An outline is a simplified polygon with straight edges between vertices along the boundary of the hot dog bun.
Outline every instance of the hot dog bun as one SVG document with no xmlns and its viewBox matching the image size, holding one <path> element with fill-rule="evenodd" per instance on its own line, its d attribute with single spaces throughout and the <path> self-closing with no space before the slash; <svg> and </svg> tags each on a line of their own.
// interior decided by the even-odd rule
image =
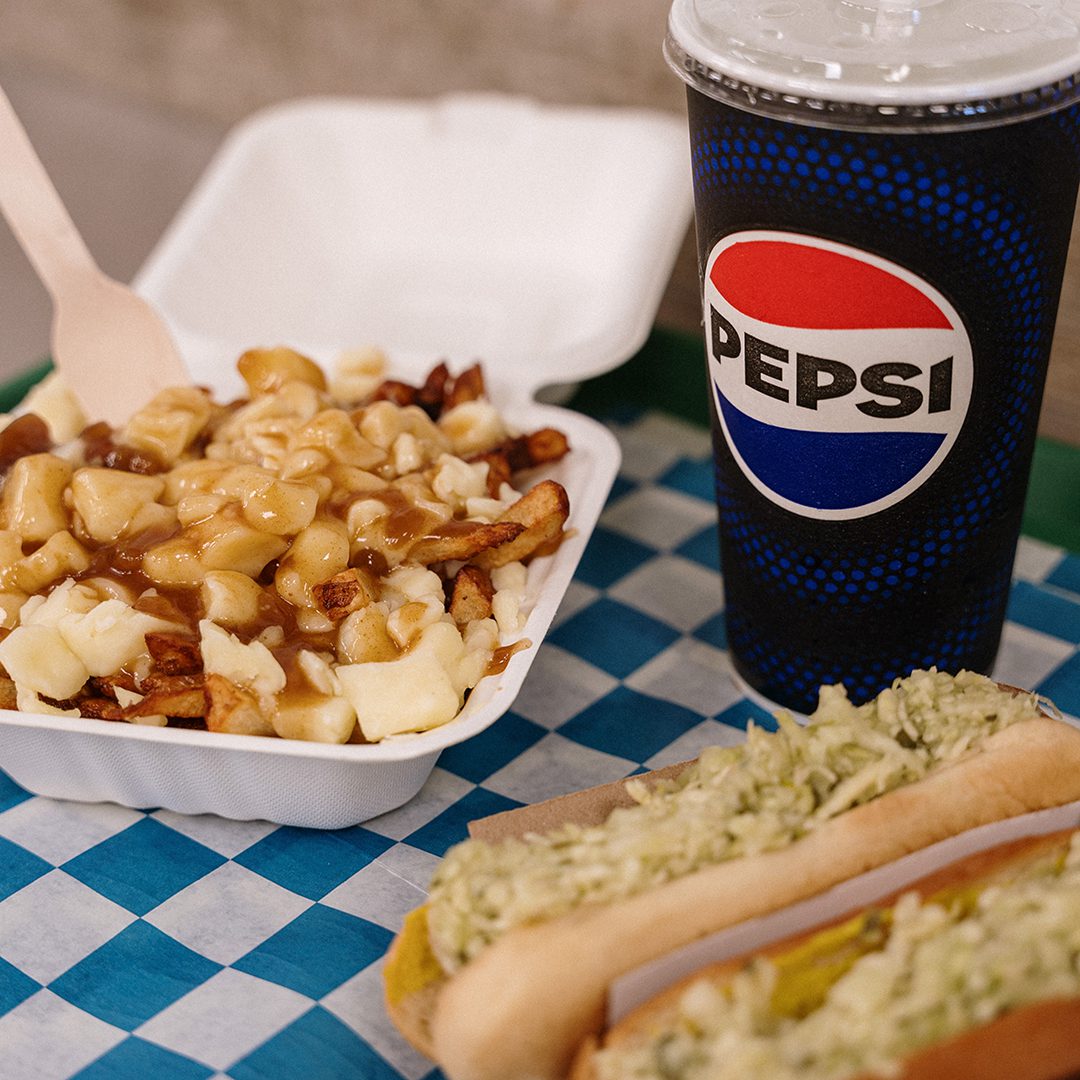
<svg viewBox="0 0 1080 1080">
<path fill-rule="evenodd" d="M 677 1029 L 680 1002 L 688 1000 L 685 994 L 703 982 L 728 988 L 737 974 L 764 958 L 780 971 L 800 965 L 810 971 L 811 964 L 824 969 L 830 950 L 837 955 L 850 948 L 854 925 L 881 927 L 881 940 L 842 973 L 854 970 L 859 961 L 872 961 L 885 948 L 900 897 L 916 894 L 926 903 L 965 911 L 957 920 L 971 919 L 972 898 L 993 885 L 1004 889 L 1015 883 L 1025 884 L 1025 875 L 1035 871 L 1034 888 L 1051 889 L 1044 883 L 1048 867 L 1056 867 L 1059 874 L 1070 846 L 1080 853 L 1080 837 L 1071 830 L 1034 838 L 1027 838 L 984 851 L 943 868 L 859 913 L 847 912 L 826 926 L 820 926 L 744 956 L 707 968 L 681 981 L 627 1015 L 601 1038 L 590 1036 L 578 1051 L 569 1080 L 609 1080 L 621 1076 L 622 1058 L 616 1056 L 654 1043 Z M 1042 1000 L 1028 1001 L 908 1051 L 899 1062 L 901 1080 L 955 1080 L 957 1077 L 977 1077 L 979 1080 L 1062 1080 L 1080 1069 L 1080 976 L 1076 978 L 1075 993 L 1063 995 L 1060 988 L 1050 989 Z M 836 1026 L 844 1045 L 859 1045 L 859 1028 Z M 881 1073 L 863 1070 L 836 1076 L 836 1080 L 869 1080 Z M 1074 869 L 1070 885 L 1074 899 L 1080 887 L 1080 877 Z M 663 1074 L 678 1080 L 678 1069 Z M 1060 882 L 1051 874 L 1045 881 Z M 606 1070 L 600 1061 L 606 1054 Z"/>
<path fill-rule="evenodd" d="M 553 1080 L 565 1076 L 576 1047 L 602 1024 L 606 987 L 619 975 L 709 933 L 805 899 L 861 873 L 977 826 L 1080 799 L 1080 731 L 1045 716 L 1032 716 L 988 736 L 977 749 L 919 779 L 839 814 L 784 847 L 719 862 L 636 894 L 608 902 L 584 904 L 563 914 L 513 927 L 450 975 L 441 972 L 427 941 L 424 915 L 414 918 L 393 945 L 386 969 L 387 1006 L 396 1024 L 416 1047 L 439 1063 L 449 1080 Z"/>
</svg>

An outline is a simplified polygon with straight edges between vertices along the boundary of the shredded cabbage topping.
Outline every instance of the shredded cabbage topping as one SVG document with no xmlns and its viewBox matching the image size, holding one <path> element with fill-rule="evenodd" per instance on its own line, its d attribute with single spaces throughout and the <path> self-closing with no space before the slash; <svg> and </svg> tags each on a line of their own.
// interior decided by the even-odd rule
<svg viewBox="0 0 1080 1080">
<path fill-rule="evenodd" d="M 671 1023 L 642 1042 L 600 1051 L 596 1064 L 599 1080 L 838 1080 L 868 1073 L 885 1077 L 900 1075 L 902 1057 L 1035 1002 L 1080 995 L 1080 833 L 1076 833 L 1065 860 L 1044 861 L 1001 884 L 993 884 L 972 898 L 922 902 L 914 892 L 903 896 L 892 911 L 891 928 L 881 949 L 862 956 L 833 984 L 822 1004 L 804 1017 L 779 1017 L 771 1006 L 779 968 L 765 959 L 754 962 L 726 988 L 702 978 L 691 984 L 678 1001 Z"/>
<path fill-rule="evenodd" d="M 987 677 L 965 671 L 953 676 L 930 669 L 898 680 L 874 700 L 855 707 L 841 685 L 821 687 L 818 707 L 803 727 L 787 713 L 778 713 L 776 733 L 749 724 L 745 743 L 708 749 L 675 779 L 650 786 L 635 780 L 627 785 L 637 805 L 615 810 L 602 825 L 587 827 L 567 824 L 550 833 L 496 843 L 468 840 L 451 849 L 432 880 L 427 921 L 432 947 L 444 970 L 451 974 L 511 927 L 556 917 L 580 905 L 624 898 L 724 860 L 784 847 L 840 813 L 911 782 L 976 749 L 990 734 L 1039 714 L 1037 696 L 1003 691 Z"/>
</svg>

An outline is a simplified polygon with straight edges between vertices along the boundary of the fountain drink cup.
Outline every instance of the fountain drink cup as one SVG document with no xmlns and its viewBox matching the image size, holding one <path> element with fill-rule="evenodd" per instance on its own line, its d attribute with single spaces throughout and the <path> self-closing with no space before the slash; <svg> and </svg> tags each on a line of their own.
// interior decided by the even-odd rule
<svg viewBox="0 0 1080 1080">
<path fill-rule="evenodd" d="M 803 713 L 813 708 L 819 684 L 843 681 L 858 702 L 917 666 L 991 671 L 1001 634 L 1076 198 L 1080 152 L 1080 4 L 947 0 L 920 5 L 797 0 L 675 0 L 664 52 L 686 82 L 729 649 L 737 675 L 760 697 Z"/>
</svg>

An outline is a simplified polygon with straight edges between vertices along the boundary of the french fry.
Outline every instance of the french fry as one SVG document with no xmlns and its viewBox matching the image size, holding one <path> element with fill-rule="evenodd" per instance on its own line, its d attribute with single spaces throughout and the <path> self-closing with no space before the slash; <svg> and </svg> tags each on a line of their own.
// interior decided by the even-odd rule
<svg viewBox="0 0 1080 1080">
<path fill-rule="evenodd" d="M 255 695 L 220 675 L 210 674 L 205 678 L 206 712 L 206 726 L 209 731 L 221 733 L 273 736 L 275 732 L 272 723 L 264 714 Z"/>
<path fill-rule="evenodd" d="M 40 700 L 48 705 L 67 712 L 78 708 L 78 702 L 73 698 L 67 698 L 61 699 L 49 697 L 48 695 L 40 694 Z"/>
<path fill-rule="evenodd" d="M 543 428 L 522 437 L 524 444 L 524 451 L 528 461 L 527 468 L 558 461 L 570 451 L 569 441 L 563 432 L 552 428 Z"/>
<path fill-rule="evenodd" d="M 312 593 L 321 611 L 330 619 L 336 622 L 377 599 L 376 587 L 370 577 L 357 568 L 349 568 L 312 587 Z"/>
<path fill-rule="evenodd" d="M 205 717 L 208 711 L 205 694 L 202 685 L 185 689 L 177 688 L 173 689 L 165 688 L 149 691 L 142 700 L 124 711 L 125 718 L 155 715 L 163 715 L 168 717 L 197 718 Z"/>
<path fill-rule="evenodd" d="M 152 672 L 142 680 L 139 691 L 144 694 L 162 691 L 170 693 L 203 688 L 205 679 L 202 673 L 165 674 L 158 672 Z"/>
<path fill-rule="evenodd" d="M 509 520 L 492 523 L 465 521 L 452 521 L 433 529 L 431 533 L 417 541 L 408 551 L 408 560 L 427 566 L 446 561 L 467 561 L 488 549 L 500 547 L 514 540 L 526 528 L 523 524 Z"/>
<path fill-rule="evenodd" d="M 445 363 L 438 363 L 428 374 L 424 383 L 417 391 L 414 401 L 433 419 L 437 419 L 443 410 L 448 385 L 450 381 L 449 371 Z"/>
<path fill-rule="evenodd" d="M 15 684 L 13 680 L 5 676 L 0 676 L 0 709 L 16 710 L 17 706 L 17 696 Z"/>
<path fill-rule="evenodd" d="M 482 370 L 478 363 L 460 373 L 448 387 L 444 394 L 443 409 L 448 410 L 464 402 L 476 400 L 487 395 Z"/>
<path fill-rule="evenodd" d="M 204 718 L 167 717 L 167 727 L 189 730 L 200 730 L 204 731 L 208 730 Z"/>
<path fill-rule="evenodd" d="M 470 457 L 469 461 L 502 459 L 511 473 L 558 461 L 570 451 L 569 443 L 564 433 L 552 428 L 543 428 L 531 433 L 508 439 L 492 449 Z"/>
<path fill-rule="evenodd" d="M 131 692 L 140 692 L 133 676 L 127 672 L 121 671 L 114 675 L 99 677 L 92 677 L 87 684 L 94 696 L 102 696 L 116 703 L 117 699 L 116 687 Z"/>
<path fill-rule="evenodd" d="M 125 718 L 154 715 L 183 718 L 203 718 L 207 711 L 206 697 L 204 691 L 204 677 L 201 673 L 169 675 L 154 673 L 143 679 L 140 690 L 144 695 L 143 699 L 125 710 Z"/>
<path fill-rule="evenodd" d="M 542 547 L 556 541 L 560 535 L 569 513 L 569 501 L 565 489 L 554 480 L 545 480 L 535 486 L 501 515 L 498 523 L 514 522 L 524 527 L 513 539 L 496 547 L 478 552 L 472 560 L 476 565 L 489 570 L 516 561 L 523 561 Z"/>
<path fill-rule="evenodd" d="M 195 635 L 172 632 L 150 632 L 145 635 L 146 645 L 157 670 L 166 675 L 187 675 L 202 671 L 202 660 L 198 639 Z"/>
<path fill-rule="evenodd" d="M 492 602 L 495 591 L 488 573 L 479 567 L 471 565 L 466 565 L 460 569 L 454 577 L 448 611 L 458 626 L 463 626 L 473 620 L 489 618 L 492 614 Z"/>
<path fill-rule="evenodd" d="M 417 388 L 398 380 L 385 380 L 376 388 L 371 397 L 371 402 L 387 400 L 400 407 L 404 407 L 415 403 L 417 396 Z"/>
<path fill-rule="evenodd" d="M 503 482 L 509 483 L 514 473 L 560 460 L 571 449 L 564 433 L 552 428 L 543 428 L 531 433 L 506 440 L 494 448 L 468 457 L 469 463 L 484 462 L 488 463 L 487 490 L 490 497 L 498 498 Z"/>
<path fill-rule="evenodd" d="M 124 710 L 117 702 L 104 697 L 86 697 L 77 702 L 80 715 L 85 718 L 91 718 L 112 721 L 121 721 L 125 719 Z"/>
<path fill-rule="evenodd" d="M 486 481 L 487 494 L 492 498 L 498 498 L 500 494 L 503 483 L 510 483 L 513 471 L 510 466 L 508 456 L 503 450 L 497 449 L 474 455 L 468 459 L 470 463 L 485 462 L 488 466 Z"/>
</svg>

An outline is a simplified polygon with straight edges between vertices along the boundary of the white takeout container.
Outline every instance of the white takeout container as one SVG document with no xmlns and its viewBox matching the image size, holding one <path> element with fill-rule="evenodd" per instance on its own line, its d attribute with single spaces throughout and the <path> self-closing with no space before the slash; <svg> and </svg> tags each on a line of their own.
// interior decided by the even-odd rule
<svg viewBox="0 0 1080 1080">
<path fill-rule="evenodd" d="M 0 766 L 29 791 L 46 796 L 325 828 L 353 825 L 403 804 L 421 788 L 442 750 L 484 730 L 511 706 L 570 581 L 617 473 L 620 450 L 610 432 L 588 417 L 534 400 L 541 387 L 578 381 L 619 365 L 644 343 L 692 214 L 683 119 L 644 111 L 548 107 L 518 99 L 472 95 L 420 101 L 305 100 L 259 113 L 233 131 L 134 284 L 166 317 L 196 382 L 210 386 L 225 400 L 243 390 L 234 362 L 250 346 L 292 345 L 328 366 L 342 349 L 376 345 L 390 356 L 392 376 L 415 380 L 442 359 L 454 370 L 481 360 L 491 398 L 515 428 L 557 427 L 568 435 L 572 453 L 546 473 L 565 485 L 571 502 L 570 535 L 552 556 L 533 560 L 527 577 L 531 611 L 520 636 L 533 644 L 476 687 L 459 717 L 438 728 L 369 745 L 330 745 L 0 711 Z"/>
</svg>

